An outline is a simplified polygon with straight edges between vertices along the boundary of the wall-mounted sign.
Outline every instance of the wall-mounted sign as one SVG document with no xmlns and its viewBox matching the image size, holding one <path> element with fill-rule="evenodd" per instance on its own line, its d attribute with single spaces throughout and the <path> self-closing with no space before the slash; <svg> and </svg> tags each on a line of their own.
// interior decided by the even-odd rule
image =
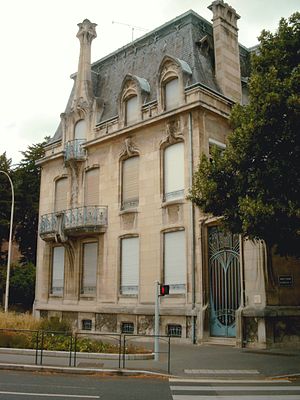
<svg viewBox="0 0 300 400">
<path fill-rule="evenodd" d="M 293 285 L 293 276 L 291 275 L 279 275 L 278 278 L 278 283 L 280 287 L 292 287 Z"/>
</svg>

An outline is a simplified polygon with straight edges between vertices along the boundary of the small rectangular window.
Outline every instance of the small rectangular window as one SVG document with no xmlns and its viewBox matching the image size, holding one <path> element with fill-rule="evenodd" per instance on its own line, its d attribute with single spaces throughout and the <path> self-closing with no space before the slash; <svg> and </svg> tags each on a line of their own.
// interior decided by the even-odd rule
<svg viewBox="0 0 300 400">
<path fill-rule="evenodd" d="M 185 143 L 181 142 L 167 147 L 164 151 L 164 200 L 169 201 L 184 198 L 184 144 Z"/>
<path fill-rule="evenodd" d="M 139 198 L 139 157 L 135 156 L 127 159 L 123 161 L 122 166 L 122 209 L 126 210 L 127 209 L 133 208 L 138 206 Z"/>
<path fill-rule="evenodd" d="M 134 123 L 137 122 L 138 118 L 138 98 L 137 96 L 133 96 L 126 101 L 126 125 L 129 125 Z"/>
<path fill-rule="evenodd" d="M 96 291 L 97 274 L 98 256 L 98 244 L 95 242 L 91 243 L 83 243 L 83 254 L 82 277 L 82 286 L 81 290 L 82 294 L 91 295 L 95 295 Z"/>
<path fill-rule="evenodd" d="M 186 287 L 186 256 L 185 235 L 185 231 L 180 231 L 170 232 L 164 233 L 164 283 L 170 286 L 170 294 L 181 294 L 185 293 Z"/>
<path fill-rule="evenodd" d="M 64 284 L 64 247 L 54 247 L 53 249 L 52 260 L 52 277 L 51 294 L 59 296 L 63 296 Z"/>
<path fill-rule="evenodd" d="M 169 336 L 174 337 L 181 337 L 182 335 L 182 327 L 181 325 L 173 324 L 168 324 L 167 328 L 167 332 Z"/>
<path fill-rule="evenodd" d="M 121 285 L 120 290 L 121 294 L 128 295 L 138 295 L 139 273 L 139 237 L 134 237 L 132 238 L 125 238 L 121 240 Z"/>
<path fill-rule="evenodd" d="M 82 330 L 90 330 L 88 331 L 92 330 L 92 320 L 90 319 L 86 319 L 82 320 Z"/>
<path fill-rule="evenodd" d="M 128 334 L 133 334 L 134 332 L 134 324 L 131 322 L 123 322 L 121 326 L 121 333 Z"/>
<path fill-rule="evenodd" d="M 57 211 L 62 211 L 67 209 L 67 195 L 68 189 L 67 185 L 68 183 L 68 179 L 66 178 L 59 178 L 55 183 L 55 201 L 54 210 Z"/>
</svg>

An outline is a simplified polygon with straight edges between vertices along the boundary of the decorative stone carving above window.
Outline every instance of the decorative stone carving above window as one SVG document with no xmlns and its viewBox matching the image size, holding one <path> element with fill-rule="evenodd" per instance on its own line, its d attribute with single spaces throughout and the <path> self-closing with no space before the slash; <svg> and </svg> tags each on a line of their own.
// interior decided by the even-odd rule
<svg viewBox="0 0 300 400">
<path fill-rule="evenodd" d="M 159 68 L 158 75 L 158 87 L 159 111 L 161 112 L 167 109 L 171 108 L 175 108 L 175 105 L 181 106 L 185 102 L 184 89 L 189 83 L 189 80 L 193 72 L 187 62 L 171 56 L 166 55 L 163 59 Z M 177 80 L 178 80 L 178 88 L 176 89 L 176 93 L 178 89 L 178 100 L 170 107 L 166 107 L 166 85 L 171 82 Z"/>
<path fill-rule="evenodd" d="M 126 138 L 124 142 L 122 150 L 120 154 L 120 160 L 125 160 L 123 159 L 129 158 L 133 156 L 139 155 L 139 151 L 135 144 L 133 142 L 131 138 Z"/>
<path fill-rule="evenodd" d="M 150 88 L 149 84 L 147 80 L 131 74 L 127 74 L 124 79 L 121 88 L 121 92 L 119 98 L 119 115 L 120 127 L 123 127 L 127 125 L 130 125 L 141 120 L 142 116 L 142 106 L 146 101 L 150 92 Z M 136 97 L 136 102 L 131 101 Z M 136 115 L 134 115 L 135 110 L 134 109 L 136 106 Z M 126 114 L 130 112 L 130 116 Z"/>
<path fill-rule="evenodd" d="M 164 148 L 175 143 L 185 140 L 181 131 L 180 120 L 178 119 L 171 119 L 166 122 L 166 137 L 161 140 L 160 145 L 161 148 Z"/>
</svg>

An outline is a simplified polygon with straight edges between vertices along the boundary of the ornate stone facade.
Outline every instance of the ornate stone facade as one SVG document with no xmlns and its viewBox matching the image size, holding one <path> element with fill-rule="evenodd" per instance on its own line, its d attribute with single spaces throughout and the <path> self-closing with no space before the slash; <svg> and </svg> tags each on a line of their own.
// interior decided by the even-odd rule
<svg viewBox="0 0 300 400">
<path fill-rule="evenodd" d="M 91 323 L 92 330 L 103 332 L 132 332 L 140 334 L 152 334 L 154 321 L 155 281 L 170 284 L 171 294 L 160 299 L 160 332 L 198 343 L 212 340 L 263 347 L 274 342 L 296 341 L 295 329 L 290 328 L 289 321 L 299 325 L 299 271 L 279 262 L 275 266 L 275 284 L 270 278 L 263 244 L 233 239 L 217 230 L 218 219 L 204 215 L 187 200 L 191 179 L 201 154 L 208 154 L 211 144 L 224 148 L 230 128 L 228 121 L 233 101 L 245 101 L 247 93 L 241 82 L 248 75 L 247 64 L 250 51 L 238 45 L 236 23 L 238 16 L 233 9 L 221 0 L 212 3 L 213 25 L 192 11 L 188 12 L 92 65 L 90 58 L 92 41 L 96 36 L 96 25 L 85 19 L 79 26 L 80 54 L 77 74 L 73 76 L 74 87 L 57 131 L 46 147 L 45 157 L 39 162 L 42 167 L 40 204 L 40 237 L 38 243 L 37 286 L 34 310 L 40 316 L 67 318 L 80 330 Z M 213 233 L 216 246 L 209 248 L 209 241 Z M 278 275 L 286 286 L 278 287 Z M 127 118 L 130 112 L 134 119 Z"/>
</svg>

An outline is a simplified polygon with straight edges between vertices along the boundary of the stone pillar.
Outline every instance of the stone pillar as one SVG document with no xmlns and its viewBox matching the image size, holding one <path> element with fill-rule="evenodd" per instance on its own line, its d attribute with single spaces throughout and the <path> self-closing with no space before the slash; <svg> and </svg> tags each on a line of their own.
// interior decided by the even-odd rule
<svg viewBox="0 0 300 400">
<path fill-rule="evenodd" d="M 235 10 L 222 0 L 216 0 L 208 7 L 213 13 L 213 31 L 214 43 L 215 65 L 215 75 L 220 88 L 225 96 L 236 102 L 241 102 L 242 95 L 240 65 L 237 22 L 240 17 Z"/>
<path fill-rule="evenodd" d="M 93 92 L 91 74 L 91 44 L 93 39 L 97 37 L 95 28 L 97 25 L 90 22 L 87 18 L 83 22 L 78 24 L 79 30 L 77 36 L 80 42 L 80 54 L 79 59 L 78 70 L 76 78 L 75 91 L 73 101 L 73 108 L 78 108 L 78 106 L 85 108 L 90 107 L 94 99 Z"/>
</svg>

